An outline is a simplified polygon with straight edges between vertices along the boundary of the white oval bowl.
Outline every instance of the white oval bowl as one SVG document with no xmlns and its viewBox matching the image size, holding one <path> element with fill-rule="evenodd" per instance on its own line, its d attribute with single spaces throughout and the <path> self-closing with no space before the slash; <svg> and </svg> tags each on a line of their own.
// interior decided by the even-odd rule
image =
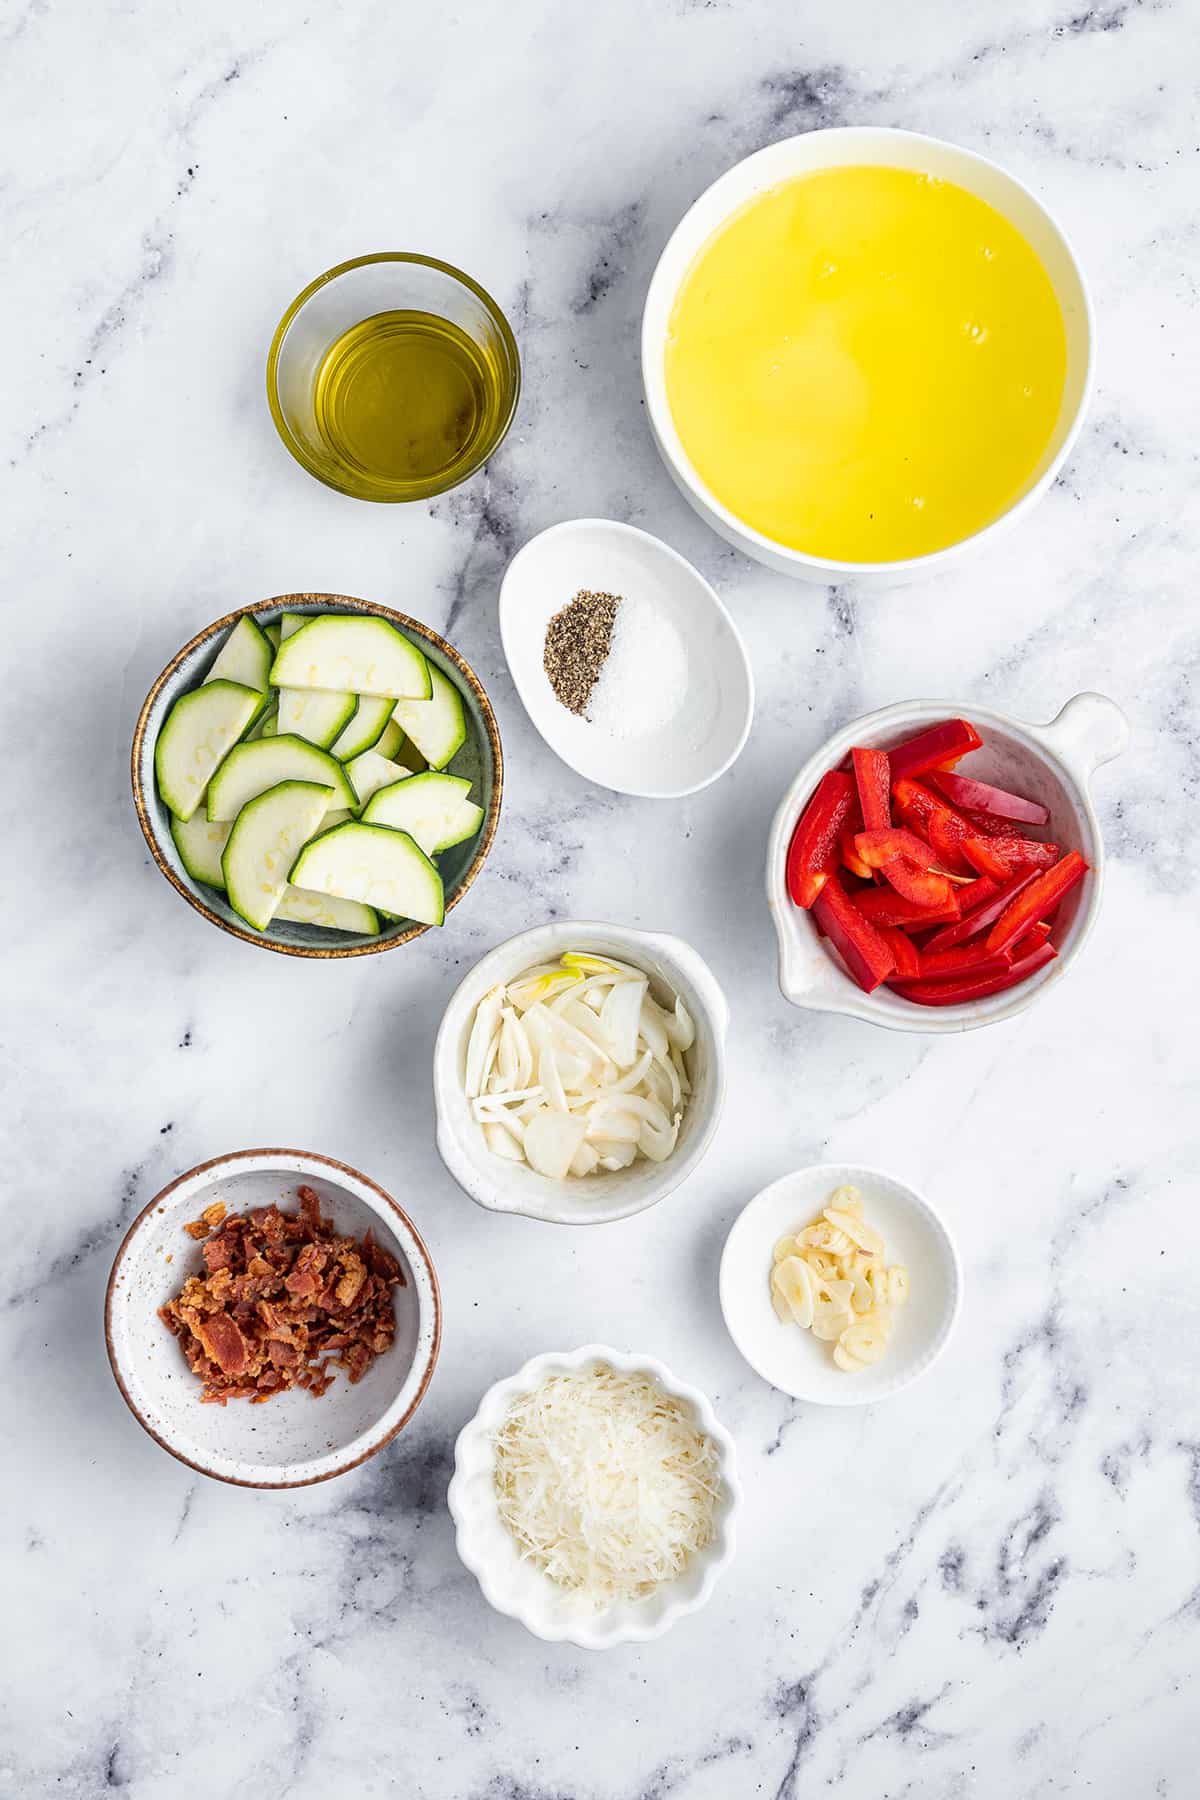
<svg viewBox="0 0 1200 1800">
<path fill-rule="evenodd" d="M 733 764 L 746 742 L 754 711 L 754 682 L 749 658 L 737 627 L 713 588 L 687 560 L 650 533 L 610 519 L 577 519 L 554 525 L 528 542 L 509 563 L 499 596 L 500 631 L 509 671 L 530 719 L 552 750 L 582 777 L 615 791 L 655 799 L 679 798 L 708 786 Z M 672 719 L 649 734 L 626 738 L 609 735 L 569 711 L 556 697 L 542 664 L 549 621 L 582 589 L 647 598 L 675 624 L 689 656 L 686 700 Z"/>
<path fill-rule="evenodd" d="M 642 320 L 642 375 L 651 431 L 669 473 L 691 506 L 731 545 L 779 572 L 821 584 L 853 579 L 863 585 L 894 586 L 946 569 L 976 551 L 1025 514 L 1048 489 L 1075 443 L 1092 390 L 1094 321 L 1086 280 L 1070 243 L 1044 206 L 1025 186 L 986 157 L 944 141 L 908 131 L 873 127 L 844 127 L 805 133 L 770 145 L 738 163 L 701 194 L 677 226 L 660 257 L 649 287 Z M 667 395 L 664 359 L 672 305 L 693 261 L 717 229 L 758 194 L 794 177 L 827 168 L 867 164 L 916 169 L 956 183 L 996 208 L 1026 238 L 1045 266 L 1062 310 L 1067 342 L 1067 366 L 1062 403 L 1052 438 L 1021 494 L 1002 515 L 964 540 L 923 556 L 875 563 L 837 561 L 794 550 L 743 522 L 712 493 L 692 464 L 677 432 Z"/>
<path fill-rule="evenodd" d="M 767 854 L 767 899 L 779 942 L 779 982 L 786 999 L 810 1009 L 842 1013 L 893 1029 L 927 1033 L 961 1032 L 1015 1016 L 1063 980 L 1084 945 L 1099 913 L 1104 879 L 1104 848 L 1089 786 L 1094 771 L 1124 751 L 1130 730 L 1123 711 L 1106 696 L 1088 692 L 1074 696 L 1048 725 L 1029 725 L 989 708 L 939 700 L 905 701 L 862 717 L 835 733 L 804 765 L 783 798 L 772 822 Z M 1046 833 L 1065 850 L 1079 850 L 1090 865 L 1090 873 L 1064 901 L 1054 923 L 1056 958 L 1019 986 L 974 1002 L 934 1008 L 914 1004 L 882 986 L 868 995 L 857 986 L 817 931 L 810 914 L 792 903 L 785 884 L 787 851 L 795 825 L 823 773 L 838 766 L 853 747 L 890 748 L 933 723 L 962 715 L 976 725 L 985 743 L 958 764 L 959 771 L 1042 802 L 1051 812 Z"/>
<path fill-rule="evenodd" d="M 961 1307 L 962 1277 L 960 1261 L 948 1229 L 933 1207 L 912 1189 L 886 1173 L 858 1165 L 829 1164 L 790 1172 L 763 1190 L 741 1211 L 727 1238 L 720 1267 L 719 1293 L 727 1328 L 741 1354 L 762 1378 L 795 1398 L 832 1407 L 871 1404 L 901 1391 L 927 1372 L 948 1344 Z M 835 1188 L 849 1183 L 862 1191 L 864 1221 L 883 1235 L 886 1263 L 904 1265 L 910 1277 L 910 1300 L 895 1311 L 895 1322 L 886 1353 L 879 1362 L 850 1376 L 833 1364 L 831 1344 L 814 1338 L 812 1332 L 778 1320 L 772 1304 L 769 1284 L 774 1243 L 819 1217 Z"/>
<path fill-rule="evenodd" d="M 438 1150 L 448 1171 L 471 1198 L 488 1210 L 521 1214 L 547 1222 L 576 1225 L 604 1223 L 627 1218 L 657 1203 L 690 1177 L 709 1148 L 719 1122 L 725 1096 L 728 1007 L 716 978 L 697 952 L 677 937 L 592 921 L 563 921 L 517 934 L 486 955 L 465 976 L 447 1006 L 434 1047 L 434 1082 Z M 629 1169 L 555 1182 L 521 1163 L 508 1162 L 489 1151 L 465 1093 L 466 1050 L 477 1003 L 492 987 L 515 979 L 523 970 L 574 949 L 613 956 L 645 970 L 657 999 L 681 993 L 696 1026 L 696 1039 L 688 1055 L 693 1090 L 684 1109 L 676 1149 L 663 1164 L 639 1157 Z"/>
<path fill-rule="evenodd" d="M 680 1618 L 703 1607 L 736 1550 L 736 1516 L 742 1499 L 733 1440 L 717 1419 L 707 1398 L 698 1390 L 681 1382 L 655 1358 L 592 1344 L 568 1353 L 549 1353 L 532 1358 L 513 1376 L 490 1387 L 456 1441 L 455 1471 L 448 1490 L 448 1505 L 456 1527 L 456 1546 L 463 1564 L 474 1574 L 488 1603 L 497 1611 L 515 1619 L 543 1641 L 566 1641 L 584 1649 L 598 1650 L 659 1637 Z M 643 1599 L 593 1611 L 577 1596 L 559 1587 L 531 1563 L 523 1561 L 513 1537 L 500 1518 L 495 1495 L 495 1437 L 513 1400 L 554 1374 L 577 1371 L 598 1362 L 628 1373 L 648 1374 L 666 1393 L 689 1404 L 697 1426 L 712 1438 L 720 1451 L 721 1493 L 714 1511 L 714 1537 L 679 1577 Z"/>
<path fill-rule="evenodd" d="M 139 1213 L 116 1255 L 106 1294 L 105 1335 L 114 1378 L 136 1419 L 161 1447 L 201 1474 L 241 1486 L 276 1489 L 312 1484 L 349 1471 L 377 1452 L 408 1423 L 428 1388 L 440 1345 L 441 1303 L 436 1275 L 426 1245 L 404 1211 L 381 1187 L 346 1165 L 318 1154 L 272 1149 L 229 1153 L 199 1166 L 171 1182 Z M 360 1383 L 351 1384 L 342 1370 L 322 1397 L 292 1389 L 261 1405 L 233 1400 L 223 1407 L 200 1402 L 201 1383 L 186 1364 L 178 1341 L 157 1317 L 157 1310 L 203 1267 L 202 1247 L 182 1227 L 220 1199 L 232 1214 L 275 1203 L 288 1212 L 297 1211 L 296 1189 L 301 1182 L 312 1187 L 340 1232 L 360 1238 L 372 1227 L 378 1242 L 400 1261 L 407 1285 L 393 1289 L 398 1331 L 391 1349 L 374 1359 Z"/>
</svg>

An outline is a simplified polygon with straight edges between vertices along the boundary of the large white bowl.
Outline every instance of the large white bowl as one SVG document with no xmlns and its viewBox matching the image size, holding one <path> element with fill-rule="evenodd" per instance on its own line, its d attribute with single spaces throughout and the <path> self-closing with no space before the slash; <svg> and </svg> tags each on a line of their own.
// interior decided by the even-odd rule
<svg viewBox="0 0 1200 1800">
<path fill-rule="evenodd" d="M 916 1192 L 889 1174 L 859 1165 L 829 1164 L 794 1171 L 776 1180 L 752 1199 L 737 1218 L 727 1238 L 720 1267 L 719 1298 L 728 1330 L 743 1357 L 766 1381 L 797 1399 L 830 1406 L 870 1405 L 902 1390 L 928 1371 L 950 1340 L 961 1306 L 962 1272 L 950 1233 L 935 1209 Z M 775 1243 L 820 1216 L 834 1191 L 845 1184 L 860 1188 L 864 1220 L 883 1236 L 887 1264 L 904 1266 L 909 1274 L 910 1300 L 897 1310 L 887 1352 L 879 1362 L 850 1376 L 832 1362 L 832 1344 L 818 1340 L 811 1332 L 779 1320 L 772 1304 L 769 1282 Z"/>
<path fill-rule="evenodd" d="M 492 1386 L 457 1439 L 448 1503 L 456 1528 L 456 1546 L 463 1563 L 474 1574 L 487 1601 L 497 1611 L 517 1619 L 536 1637 L 596 1650 L 658 1637 L 680 1618 L 703 1607 L 736 1551 L 735 1520 L 741 1499 L 733 1440 L 717 1419 L 706 1396 L 680 1381 L 657 1359 L 593 1344 L 569 1353 L 540 1355 L 530 1360 L 515 1375 Z M 697 1426 L 714 1440 L 720 1452 L 721 1490 L 715 1506 L 713 1541 L 693 1558 L 682 1576 L 643 1599 L 595 1611 L 577 1596 L 559 1587 L 531 1563 L 522 1561 L 514 1538 L 500 1519 L 495 1492 L 495 1437 L 514 1398 L 539 1386 L 549 1375 L 581 1369 L 598 1362 L 622 1371 L 648 1375 L 666 1392 L 688 1403 Z"/>
<path fill-rule="evenodd" d="M 717 980 L 698 953 L 678 937 L 592 921 L 562 921 L 513 936 L 481 959 L 467 974 L 449 1002 L 438 1033 L 434 1055 L 434 1088 L 437 1118 L 437 1147 L 449 1172 L 472 1199 L 485 1208 L 563 1224 L 595 1224 L 626 1218 L 657 1203 L 689 1177 L 706 1153 L 717 1127 L 725 1096 L 728 1007 Z M 521 1163 L 507 1162 L 489 1151 L 465 1093 L 466 1050 L 477 1003 L 493 986 L 510 981 L 533 964 L 555 960 L 566 950 L 588 951 L 625 960 L 647 972 L 657 999 L 681 993 L 695 1023 L 696 1038 L 688 1058 L 693 1088 L 685 1106 L 676 1149 L 664 1163 L 639 1158 L 629 1169 L 555 1182 Z"/>
<path fill-rule="evenodd" d="M 847 127 L 811 132 L 774 143 L 732 167 L 695 201 L 668 241 L 650 282 L 642 322 L 642 371 L 650 428 L 669 472 L 694 509 L 731 545 L 779 572 L 823 584 L 853 579 L 867 585 L 892 586 L 944 569 L 978 549 L 1028 511 L 1051 484 L 1075 442 L 1091 391 L 1094 329 L 1091 305 L 1082 270 L 1061 228 L 1029 189 L 990 160 L 956 145 L 916 133 L 875 127 Z M 1024 235 L 1046 268 L 1062 310 L 1067 340 L 1067 367 L 1060 413 L 1049 445 L 1021 494 L 1000 518 L 956 544 L 924 556 L 883 563 L 854 563 L 813 556 L 780 544 L 738 518 L 710 491 L 689 459 L 676 428 L 667 397 L 664 359 L 671 312 L 678 290 L 692 262 L 714 232 L 756 195 L 794 177 L 827 168 L 865 164 L 915 169 L 955 182 L 994 207 Z"/>
<path fill-rule="evenodd" d="M 551 749 L 582 777 L 616 791 L 656 799 L 679 798 L 710 785 L 733 764 L 746 742 L 754 710 L 754 682 L 749 658 L 737 627 L 713 588 L 685 558 L 655 536 L 627 524 L 605 519 L 575 519 L 552 526 L 528 542 L 509 563 L 499 594 L 499 621 L 507 664 L 528 715 Z M 570 712 L 555 696 L 543 665 L 546 631 L 551 620 L 581 588 L 648 599 L 674 624 L 687 649 L 687 689 L 677 714 L 651 733 L 623 738 L 610 735 Z"/>
<path fill-rule="evenodd" d="M 802 767 L 774 814 L 767 851 L 767 899 L 779 942 L 779 982 L 785 997 L 797 1005 L 861 1018 L 889 1028 L 927 1033 L 959 1032 L 1013 1017 L 1062 981 L 1089 936 L 1101 906 L 1105 853 L 1089 785 L 1095 770 L 1124 751 L 1130 731 L 1124 714 L 1113 700 L 1089 691 L 1072 697 L 1048 725 L 1025 724 L 993 709 L 937 699 L 902 702 L 860 718 L 833 735 Z M 1065 850 L 1080 850 L 1091 871 L 1064 901 L 1054 921 L 1055 959 L 1018 986 L 972 1003 L 933 1008 L 918 1005 L 881 986 L 868 995 L 857 986 L 817 931 L 810 912 L 795 906 L 786 889 L 786 860 L 793 829 L 823 773 L 838 767 L 853 746 L 890 748 L 938 720 L 962 716 L 972 720 L 984 740 L 983 747 L 961 761 L 961 772 L 1040 801 L 1049 808 L 1048 836 Z"/>
<path fill-rule="evenodd" d="M 314 1153 L 269 1149 L 228 1153 L 193 1169 L 159 1192 L 136 1218 L 114 1259 L 106 1296 L 105 1329 L 110 1363 L 121 1393 L 138 1421 L 158 1444 L 197 1472 L 238 1485 L 275 1489 L 312 1484 L 349 1471 L 384 1447 L 409 1421 L 428 1387 L 440 1344 L 441 1304 L 436 1276 L 426 1246 L 406 1213 L 382 1188 L 345 1164 Z M 201 1247 L 182 1227 L 220 1199 L 232 1215 L 274 1203 L 295 1213 L 298 1184 L 310 1185 L 340 1232 L 360 1238 L 371 1228 L 377 1241 L 400 1262 L 405 1284 L 393 1289 L 397 1328 L 391 1349 L 373 1360 L 362 1380 L 352 1385 L 341 1370 L 323 1396 L 296 1389 L 278 1395 L 263 1405 L 237 1400 L 221 1406 L 200 1402 L 201 1384 L 186 1363 L 179 1343 L 157 1316 L 158 1308 L 178 1292 L 187 1276 L 203 1271 Z"/>
</svg>

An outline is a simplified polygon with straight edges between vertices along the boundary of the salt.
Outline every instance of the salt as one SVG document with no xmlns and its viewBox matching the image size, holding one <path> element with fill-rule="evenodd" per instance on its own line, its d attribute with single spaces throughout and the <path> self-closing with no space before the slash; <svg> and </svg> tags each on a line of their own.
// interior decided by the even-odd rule
<svg viewBox="0 0 1200 1800">
<path fill-rule="evenodd" d="M 623 596 L 617 608 L 608 653 L 589 698 L 585 713 L 590 724 L 616 738 L 630 738 L 649 734 L 668 724 L 682 709 L 688 689 L 688 653 L 682 637 L 669 617 L 651 602 L 640 596 Z"/>
</svg>

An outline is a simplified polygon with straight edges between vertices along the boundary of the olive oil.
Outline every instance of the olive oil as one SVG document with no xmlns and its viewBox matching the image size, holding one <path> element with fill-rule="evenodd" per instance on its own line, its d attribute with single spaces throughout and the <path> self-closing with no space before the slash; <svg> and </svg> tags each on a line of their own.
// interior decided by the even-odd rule
<svg viewBox="0 0 1200 1800">
<path fill-rule="evenodd" d="M 664 366 L 670 407 L 685 450 L 709 490 L 739 518 L 785 546 L 839 561 L 884 562 L 926 554 L 962 540 L 1005 513 L 1035 477 L 1055 431 L 1066 374 L 1066 334 L 1054 287 L 1032 246 L 998 211 L 957 184 L 898 167 L 847 166 L 800 176 L 756 197 L 710 238 L 684 278 L 674 304 Z"/>
<path fill-rule="evenodd" d="M 313 401 L 315 428 L 333 462 L 388 499 L 416 498 L 441 491 L 463 478 L 477 459 L 478 445 L 494 436 L 502 409 L 510 402 L 505 373 L 496 355 L 452 322 L 425 311 L 399 310 L 379 313 L 356 324 L 337 339 L 324 354 L 315 377 Z"/>
</svg>

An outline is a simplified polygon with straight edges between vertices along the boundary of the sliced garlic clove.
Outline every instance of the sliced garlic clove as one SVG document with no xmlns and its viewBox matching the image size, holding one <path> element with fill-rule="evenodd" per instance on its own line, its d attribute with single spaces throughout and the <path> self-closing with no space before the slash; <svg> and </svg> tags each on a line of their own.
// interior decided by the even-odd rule
<svg viewBox="0 0 1200 1800">
<path fill-rule="evenodd" d="M 883 1238 L 859 1217 L 828 1206 L 824 1214 L 825 1220 L 835 1229 L 841 1232 L 857 1247 L 872 1255 L 880 1255 L 883 1251 Z"/>
<path fill-rule="evenodd" d="M 796 1324 L 806 1329 L 812 1325 L 814 1314 L 814 1297 L 811 1279 L 806 1265 L 798 1257 L 788 1256 L 774 1266 L 772 1277 L 772 1285 L 787 1301 Z"/>
</svg>

